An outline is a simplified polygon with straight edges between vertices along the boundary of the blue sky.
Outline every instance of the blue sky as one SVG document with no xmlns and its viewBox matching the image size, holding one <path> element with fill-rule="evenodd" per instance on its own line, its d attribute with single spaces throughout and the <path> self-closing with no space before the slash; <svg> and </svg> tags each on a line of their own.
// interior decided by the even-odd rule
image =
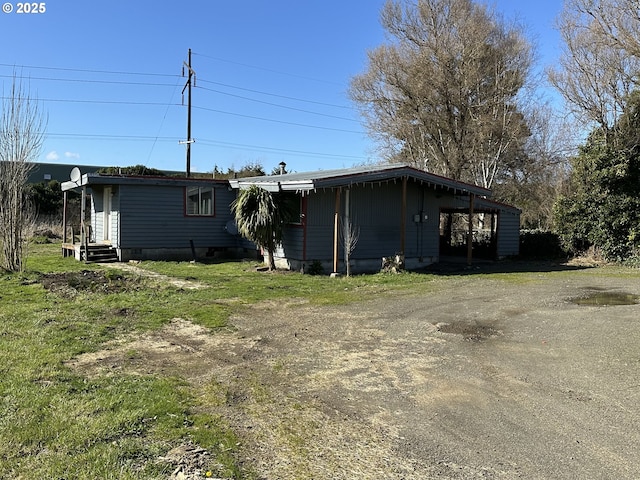
<svg viewBox="0 0 640 480">
<path fill-rule="evenodd" d="M 224 170 L 260 162 L 268 173 L 282 160 L 294 171 L 348 167 L 377 160 L 376 152 L 346 94 L 350 78 L 366 69 L 366 52 L 385 41 L 378 14 L 385 0 L 257 0 L 233 1 L 193 0 L 187 2 L 139 0 L 100 2 L 73 0 L 44 1 L 44 13 L 17 14 L 18 2 L 11 0 L 12 13 L 0 13 L 0 80 L 6 93 L 14 73 L 23 77 L 48 116 L 47 137 L 40 161 L 73 164 L 125 166 L 139 164 L 167 170 L 184 170 L 186 129 L 187 110 L 180 95 L 187 78 L 180 75 L 190 47 L 192 51 L 192 65 L 197 77 L 193 91 L 192 144 L 192 171 L 210 172 L 215 165 Z M 535 3 L 500 0 L 494 6 L 508 18 L 519 18 L 541 49 L 541 66 L 554 61 L 560 46 L 552 24 L 561 7 L 561 0 L 539 0 Z"/>
</svg>

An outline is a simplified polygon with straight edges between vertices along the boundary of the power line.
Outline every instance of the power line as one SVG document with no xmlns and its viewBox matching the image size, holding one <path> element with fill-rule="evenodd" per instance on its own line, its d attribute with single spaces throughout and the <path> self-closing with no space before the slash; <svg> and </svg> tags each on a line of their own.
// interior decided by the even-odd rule
<svg viewBox="0 0 640 480">
<path fill-rule="evenodd" d="M 194 109 L 235 116 L 276 123 L 286 124 L 301 127 L 335 131 L 346 133 L 355 133 L 360 134 L 364 132 L 351 130 L 320 126 L 280 120 L 261 117 L 209 108 L 207 107 L 193 106 Z M 99 100 L 52 99 L 38 99 L 39 101 L 50 102 L 73 103 L 101 104 L 124 105 L 133 105 L 148 106 L 183 107 L 183 105 L 170 103 L 156 102 L 141 102 L 129 101 Z M 0 97 L 0 98 L 7 99 L 7 97 Z M 335 118 L 341 118 L 339 117 L 329 116 Z M 316 112 L 307 112 L 311 114 Z M 317 115 L 323 115 L 319 113 Z"/>
<path fill-rule="evenodd" d="M 237 98 L 263 104 L 305 113 L 336 119 L 357 123 L 360 123 L 356 120 L 352 119 L 335 115 L 327 114 L 308 110 L 265 101 L 221 91 L 207 88 L 208 87 L 198 87 L 199 89 Z"/>
<path fill-rule="evenodd" d="M 138 82 L 131 82 L 111 80 L 102 80 L 80 79 L 59 78 L 45 77 L 29 77 L 30 80 L 58 81 L 63 82 L 74 82 L 78 83 L 99 84 L 112 84 L 127 85 L 150 86 L 157 86 L 174 87 L 174 84 L 164 83 Z M 13 75 L 0 75 L 0 78 L 13 78 Z"/>
<path fill-rule="evenodd" d="M 178 137 L 162 137 L 158 135 L 125 135 L 103 134 L 49 133 L 48 138 L 72 138 L 83 140 L 154 142 L 149 155 L 150 157 L 156 142 L 178 142 L 182 139 Z M 255 150 L 265 152 L 273 152 L 285 155 L 303 155 L 327 158 L 340 158 L 362 160 L 362 157 L 296 150 L 246 144 L 237 144 L 204 139 L 199 139 L 198 142 L 206 146 Z M 179 79 L 180 75 L 148 72 L 115 71 L 30 65 L 13 65 L 0 63 L 0 67 L 32 69 L 56 72 L 70 72 L 100 75 L 146 76 L 151 77 Z M 165 83 L 150 81 L 140 81 L 58 77 L 52 76 L 28 77 L 32 80 L 75 83 L 170 87 L 174 88 L 173 97 L 177 83 Z M 361 135 L 365 132 L 275 119 L 221 110 L 194 105 L 194 108 L 204 111 L 256 120 L 293 126 Z M 159 106 L 166 107 L 165 118 L 170 107 L 182 105 L 175 103 L 144 101 L 45 98 L 38 101 L 66 103 L 141 106 Z M 330 118 L 358 123 L 355 119 L 289 106 L 205 87 L 199 86 L 197 88 L 219 94 L 276 107 Z M 347 106 L 300 98 L 236 86 L 218 82 L 202 80 L 199 82 L 277 98 L 341 109 L 351 109 Z M 232 63 L 294 77 L 317 81 L 321 80 L 221 59 L 204 55 L 199 56 Z M 0 78 L 14 78 L 16 75 L 0 75 Z"/>
<path fill-rule="evenodd" d="M 199 144 L 211 146 L 241 148 L 251 150 L 265 152 L 272 152 L 293 155 L 303 155 L 332 158 L 341 158 L 359 160 L 363 160 L 366 158 L 361 156 L 335 154 L 288 149 L 277 148 L 273 147 L 259 146 L 247 144 L 242 144 L 218 141 L 206 140 L 199 140 Z"/>
<path fill-rule="evenodd" d="M 130 75 L 168 77 L 174 78 L 179 76 L 170 74 L 116 71 L 42 66 L 28 65 L 14 65 L 0 63 L 0 66 L 50 70 L 55 71 L 62 71 L 105 74 Z M 28 77 L 33 80 L 86 83 L 147 86 L 176 86 L 173 84 L 145 82 L 138 82 L 111 80 L 102 80 L 52 77 Z M 296 101 L 344 109 L 352 109 L 348 106 L 335 104 L 288 96 L 252 89 L 206 80 L 199 80 L 202 82 L 259 94 Z M 274 106 L 348 121 L 357 122 L 356 120 L 343 117 L 320 113 L 279 104 L 264 101 L 204 87 L 198 87 L 212 92 Z M 0 78 L 13 78 L 13 75 L 0 75 Z M 100 102 L 96 101 L 95 103 L 111 103 L 109 102 Z M 59 101 L 57 100 L 49 99 L 48 101 Z"/>
<path fill-rule="evenodd" d="M 70 99 L 37 98 L 37 101 L 47 102 L 66 103 L 76 103 L 99 104 L 129 105 L 156 106 L 166 106 L 168 107 L 175 106 L 179 107 L 183 105 L 176 103 L 148 102 L 128 101 L 106 100 L 92 100 Z M 0 99 L 9 100 L 10 97 L 3 96 L 5 97 L 0 97 Z"/>
<path fill-rule="evenodd" d="M 219 141 L 208 139 L 199 139 L 197 143 L 204 146 L 243 149 L 264 152 L 271 152 L 290 155 L 303 155 L 330 158 L 341 158 L 357 160 L 363 160 L 367 158 L 361 156 L 334 154 L 328 153 L 289 149 L 256 145 L 236 143 Z M 163 137 L 156 135 L 127 135 L 105 134 L 49 133 L 46 137 L 63 139 L 70 138 L 74 138 L 82 140 L 124 141 L 141 141 L 166 142 L 175 143 L 181 139 L 181 137 Z"/>
<path fill-rule="evenodd" d="M 296 101 L 301 102 L 327 106 L 335 108 L 347 109 L 351 110 L 352 107 L 345 105 L 334 104 L 330 103 L 311 100 L 294 97 L 267 92 L 251 89 L 236 86 L 218 82 L 207 80 L 200 79 L 199 82 L 202 83 L 207 83 L 225 87 L 230 88 L 236 89 L 253 93 Z"/>
<path fill-rule="evenodd" d="M 230 60 L 220 58 L 193 52 L 193 55 L 195 55 L 212 60 L 236 65 L 248 68 L 274 73 L 281 75 L 293 77 L 312 81 L 316 82 L 336 85 L 343 86 L 341 83 L 305 76 L 288 72 L 279 71 L 277 70 L 263 67 Z"/>
<path fill-rule="evenodd" d="M 229 115 L 275 123 L 290 125 L 300 127 L 319 129 L 324 130 L 335 131 L 345 133 L 362 134 L 363 132 L 359 131 L 342 129 L 313 125 L 298 123 L 255 116 L 231 112 L 208 108 L 204 107 L 195 106 L 192 108 L 196 109 Z"/>
<path fill-rule="evenodd" d="M 75 72 L 84 73 L 101 74 L 141 76 L 166 77 L 175 78 L 181 76 L 176 74 L 172 74 L 149 72 L 138 72 L 73 68 L 30 65 L 21 65 L 0 63 L 0 67 L 34 69 L 54 71 Z M 344 109 L 351 109 L 350 106 L 317 101 L 246 88 L 214 81 L 200 79 L 199 82 L 208 83 L 234 89 L 301 102 L 309 103 Z M 138 82 L 118 82 L 103 80 L 71 79 L 44 77 L 29 77 L 35 80 L 64 81 L 77 82 L 100 83 L 132 84 L 137 85 L 151 85 L 168 86 L 168 84 L 161 84 Z M 253 68 L 261 69 L 261 67 L 253 66 L 194 53 L 192 55 L 198 55 L 203 57 L 231 63 L 235 63 Z M 12 75 L 0 75 L 0 77 L 8 78 L 12 78 Z M 302 76 L 293 74 L 285 74 L 293 76 L 300 77 Z M 312 79 L 318 81 L 323 81 L 316 79 Z"/>
<path fill-rule="evenodd" d="M 126 135 L 104 134 L 90 134 L 68 133 L 48 133 L 44 132 L 44 136 L 52 138 L 74 138 L 86 140 L 102 140 L 145 141 L 155 140 L 177 142 L 182 138 L 180 137 L 161 137 L 145 135 Z"/>
<path fill-rule="evenodd" d="M 116 71 L 72 68 L 56 67 L 45 66 L 25 65 L 5 64 L 0 62 L 0 67 L 7 67 L 16 68 L 37 69 L 59 71 L 64 71 L 88 73 L 106 74 L 129 75 L 150 76 L 173 77 L 179 77 L 179 75 L 175 74 L 152 73 L 138 72 Z"/>
<path fill-rule="evenodd" d="M 168 103 L 166 108 L 155 138 L 151 147 L 147 158 L 147 162 L 149 162 L 152 154 L 154 150 L 159 137 L 160 132 L 166 120 L 167 116 L 171 103 Z M 171 95 L 170 100 L 172 100 L 177 90 L 179 84 L 177 81 L 174 90 Z"/>
</svg>

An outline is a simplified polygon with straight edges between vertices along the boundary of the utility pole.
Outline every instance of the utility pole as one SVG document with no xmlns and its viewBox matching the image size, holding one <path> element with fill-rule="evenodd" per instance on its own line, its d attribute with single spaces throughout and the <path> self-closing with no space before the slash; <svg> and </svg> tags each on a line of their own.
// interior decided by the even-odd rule
<svg viewBox="0 0 640 480">
<path fill-rule="evenodd" d="M 187 67 L 188 73 L 188 79 L 182 91 L 183 101 L 184 106 L 184 93 L 186 88 L 188 94 L 187 115 L 187 140 L 179 143 L 186 144 L 186 177 L 190 177 L 191 163 L 191 144 L 196 141 L 191 137 L 191 122 L 192 100 L 192 82 L 195 87 L 195 72 L 192 68 L 191 63 L 191 48 L 188 51 L 188 62 L 183 62 L 182 76 L 185 77 L 185 72 L 184 67 Z M 193 82 L 191 81 L 193 76 Z"/>
</svg>

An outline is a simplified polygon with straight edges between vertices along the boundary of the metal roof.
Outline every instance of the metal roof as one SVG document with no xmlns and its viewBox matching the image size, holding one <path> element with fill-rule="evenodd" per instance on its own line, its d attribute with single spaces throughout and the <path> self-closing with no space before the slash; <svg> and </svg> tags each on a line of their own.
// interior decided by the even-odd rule
<svg viewBox="0 0 640 480">
<path fill-rule="evenodd" d="M 231 186 L 235 189 L 246 189 L 253 185 L 259 186 L 269 191 L 295 191 L 303 194 L 317 189 L 347 187 L 360 184 L 392 181 L 405 178 L 435 187 L 453 191 L 460 194 L 473 194 L 483 196 L 491 196 L 490 190 L 430 173 L 402 164 L 384 164 L 382 165 L 371 165 L 335 170 L 320 170 L 312 172 L 294 173 L 233 179 L 229 180 Z"/>
<path fill-rule="evenodd" d="M 246 189 L 254 184 L 272 192 L 282 191 L 295 192 L 304 194 L 319 189 L 345 188 L 361 184 L 381 183 L 400 180 L 404 178 L 438 189 L 450 191 L 455 194 L 467 195 L 472 194 L 483 197 L 491 196 L 491 191 L 485 188 L 433 174 L 402 164 L 381 164 L 331 170 L 319 170 L 310 172 L 292 173 L 225 180 L 194 178 L 104 175 L 93 173 L 85 173 L 77 183 L 70 181 L 62 183 L 62 191 L 70 190 L 81 186 L 100 185 L 123 185 L 127 184 L 148 185 L 192 185 L 196 184 L 229 183 L 233 189 Z"/>
<path fill-rule="evenodd" d="M 80 180 L 76 182 L 71 181 L 63 182 L 61 186 L 62 191 L 71 190 L 82 186 L 101 185 L 143 185 L 147 186 L 158 185 L 185 186 L 221 184 L 227 185 L 227 181 L 220 179 L 194 178 L 178 177 L 142 176 L 120 175 L 108 175 L 93 173 L 87 173 L 82 175 Z"/>
</svg>

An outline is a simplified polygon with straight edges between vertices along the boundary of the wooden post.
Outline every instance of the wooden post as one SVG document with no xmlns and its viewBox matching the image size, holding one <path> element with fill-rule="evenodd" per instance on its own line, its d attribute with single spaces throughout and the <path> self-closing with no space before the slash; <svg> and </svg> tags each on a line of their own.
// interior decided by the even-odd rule
<svg viewBox="0 0 640 480">
<path fill-rule="evenodd" d="M 405 175 L 402 180 L 402 195 L 401 218 L 400 246 L 400 253 L 404 256 L 405 252 L 406 232 L 406 226 L 407 204 L 407 178 Z"/>
<path fill-rule="evenodd" d="M 86 211 L 86 198 L 87 200 L 86 186 L 83 185 L 82 189 L 81 220 L 80 230 L 81 234 L 80 243 L 81 241 L 81 260 L 82 258 L 82 252 L 84 249 L 84 260 L 88 262 L 88 245 L 87 230 L 85 221 Z"/>
<path fill-rule="evenodd" d="M 67 244 L 67 210 L 68 192 L 64 190 L 63 195 L 63 244 Z"/>
<path fill-rule="evenodd" d="M 468 224 L 467 247 L 467 264 L 470 266 L 472 263 L 472 258 L 473 236 L 473 225 L 474 203 L 474 195 L 470 193 L 469 198 L 469 215 Z"/>
<path fill-rule="evenodd" d="M 337 187 L 336 192 L 335 204 L 334 225 L 334 238 L 333 261 L 333 273 L 338 273 L 338 265 L 339 243 L 339 227 L 340 205 L 341 189 Z"/>
<path fill-rule="evenodd" d="M 348 234 L 350 238 L 352 227 L 350 221 L 350 188 L 345 189 L 345 215 L 342 234 L 344 241 L 344 260 L 346 272 L 346 276 L 350 276 L 350 250 L 352 247 L 351 242 L 351 238 L 346 239 Z M 349 228 L 349 232 L 345 231 Z"/>
</svg>

